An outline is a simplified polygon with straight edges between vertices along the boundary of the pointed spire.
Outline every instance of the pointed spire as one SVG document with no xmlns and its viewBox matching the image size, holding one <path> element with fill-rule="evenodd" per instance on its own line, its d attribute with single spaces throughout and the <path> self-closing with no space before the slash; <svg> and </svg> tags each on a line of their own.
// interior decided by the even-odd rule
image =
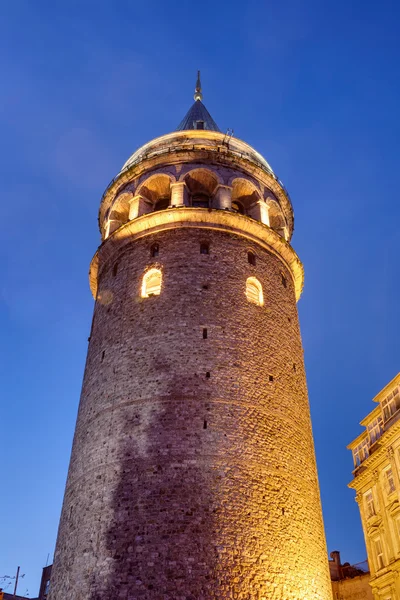
<svg viewBox="0 0 400 600">
<path fill-rule="evenodd" d="M 220 130 L 202 102 L 202 92 L 200 76 L 200 70 L 198 72 L 194 97 L 195 101 L 175 131 L 202 129 L 220 132 Z"/>
<path fill-rule="evenodd" d="M 197 78 L 195 91 L 194 98 L 195 101 L 201 101 L 203 97 L 202 93 L 200 75 L 200 70 L 198 70 L 197 74 Z"/>
</svg>

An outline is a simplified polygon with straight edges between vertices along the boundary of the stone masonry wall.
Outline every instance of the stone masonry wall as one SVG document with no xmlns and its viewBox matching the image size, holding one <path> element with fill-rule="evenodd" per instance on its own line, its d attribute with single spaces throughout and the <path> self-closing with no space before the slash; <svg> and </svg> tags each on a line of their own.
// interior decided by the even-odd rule
<svg viewBox="0 0 400 600">
<path fill-rule="evenodd" d="M 50 600 L 226 600 L 328 600 L 331 596 L 297 310 L 291 277 L 278 257 L 241 237 L 223 231 L 182 228 L 149 235 L 124 246 L 113 264 L 105 265 L 101 275 L 54 564 Z M 162 295 L 141 299 L 140 290 L 143 273 L 153 265 L 163 269 Z M 265 303 L 262 308 L 246 301 L 245 282 L 253 274 L 263 285 Z M 247 250 L 256 252 L 256 267 L 248 264 Z M 150 258 L 150 245 L 159 243 L 159 257 Z M 210 255 L 200 254 L 200 243 L 210 243 Z"/>
</svg>

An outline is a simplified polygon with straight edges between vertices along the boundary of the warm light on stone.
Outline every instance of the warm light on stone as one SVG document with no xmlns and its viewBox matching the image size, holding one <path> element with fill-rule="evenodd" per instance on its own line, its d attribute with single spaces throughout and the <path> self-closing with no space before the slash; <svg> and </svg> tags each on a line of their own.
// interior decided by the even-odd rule
<svg viewBox="0 0 400 600">
<path fill-rule="evenodd" d="M 144 274 L 143 279 L 141 291 L 141 295 L 143 298 L 147 298 L 151 296 L 159 295 L 161 292 L 162 275 L 160 269 L 153 268 L 148 271 Z"/>
<path fill-rule="evenodd" d="M 102 197 L 99 218 L 102 241 L 91 263 L 89 277 L 95 305 L 81 398 L 53 566 L 50 600 L 331 600 L 331 593 L 297 308 L 303 285 L 303 266 L 289 242 L 293 229 L 293 211 L 289 196 L 265 159 L 246 143 L 216 131 L 185 129 L 153 140 L 134 153 Z M 207 121 L 218 129 L 203 105 L 196 104 L 184 119 L 201 128 Z"/>
</svg>

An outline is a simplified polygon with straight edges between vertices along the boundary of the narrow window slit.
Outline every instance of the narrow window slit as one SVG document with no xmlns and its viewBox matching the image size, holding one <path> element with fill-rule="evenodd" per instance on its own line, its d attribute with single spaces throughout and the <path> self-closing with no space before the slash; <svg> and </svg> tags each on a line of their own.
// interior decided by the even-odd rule
<svg viewBox="0 0 400 600">
<path fill-rule="evenodd" d="M 152 245 L 150 251 L 151 257 L 157 257 L 159 254 L 159 245 L 160 244 L 156 243 Z"/>
<path fill-rule="evenodd" d="M 272 382 L 273 382 L 274 378 L 273 375 L 269 375 L 269 381 Z"/>
<path fill-rule="evenodd" d="M 281 273 L 281 278 L 282 284 L 286 289 L 287 285 L 287 280 L 285 276 Z"/>
<path fill-rule="evenodd" d="M 208 333 L 207 328 L 203 328 L 203 339 L 207 339 L 208 335 Z"/>
<path fill-rule="evenodd" d="M 256 265 L 256 257 L 254 253 L 250 251 L 247 253 L 249 265 L 250 264 L 254 266 Z"/>
<path fill-rule="evenodd" d="M 209 254 L 209 244 L 207 243 L 201 243 L 200 246 L 200 253 L 203 254 Z"/>
<path fill-rule="evenodd" d="M 293 363 L 293 371 L 296 372 L 296 365 L 297 364 Z"/>
<path fill-rule="evenodd" d="M 204 420 L 203 427 L 203 429 L 207 429 L 207 420 Z"/>
<path fill-rule="evenodd" d="M 117 274 L 118 270 L 118 263 L 115 263 L 113 267 L 112 274 L 114 278 Z"/>
<path fill-rule="evenodd" d="M 105 350 L 102 351 L 101 361 L 103 361 L 105 356 Z"/>
<path fill-rule="evenodd" d="M 210 378 L 211 374 L 210 376 L 210 372 L 206 372 L 206 378 Z"/>
</svg>

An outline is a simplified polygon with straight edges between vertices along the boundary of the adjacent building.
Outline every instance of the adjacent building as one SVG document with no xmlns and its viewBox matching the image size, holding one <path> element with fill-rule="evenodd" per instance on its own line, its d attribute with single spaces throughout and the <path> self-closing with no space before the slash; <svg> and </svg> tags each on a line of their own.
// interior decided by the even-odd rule
<svg viewBox="0 0 400 600">
<path fill-rule="evenodd" d="M 370 574 L 368 561 L 364 561 L 355 565 L 351 565 L 347 562 L 342 564 L 339 551 L 333 551 L 330 555 L 329 566 L 332 585 L 333 600 L 373 600 L 372 589 L 370 585 Z"/>
<path fill-rule="evenodd" d="M 361 421 L 364 431 L 347 447 L 352 451 L 354 464 L 354 479 L 348 486 L 356 491 L 356 500 L 359 506 L 371 572 L 371 586 L 376 600 L 400 600 L 400 484 L 399 480 L 400 466 L 400 372 L 373 400 L 377 406 Z"/>
</svg>

